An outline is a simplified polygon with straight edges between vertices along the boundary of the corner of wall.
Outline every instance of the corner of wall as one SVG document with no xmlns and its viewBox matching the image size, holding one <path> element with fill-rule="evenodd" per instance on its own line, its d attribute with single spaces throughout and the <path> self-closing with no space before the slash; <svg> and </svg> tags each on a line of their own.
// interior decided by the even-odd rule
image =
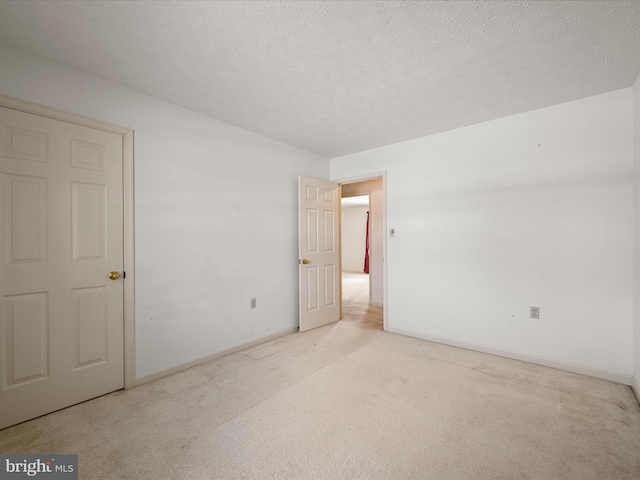
<svg viewBox="0 0 640 480">
<path fill-rule="evenodd" d="M 633 97 L 633 137 L 634 177 L 634 216 L 633 235 L 634 241 L 633 270 L 634 274 L 633 291 L 633 352 L 632 387 L 639 402 L 640 402 L 640 287 L 640 73 L 634 83 L 632 91 Z"/>
</svg>

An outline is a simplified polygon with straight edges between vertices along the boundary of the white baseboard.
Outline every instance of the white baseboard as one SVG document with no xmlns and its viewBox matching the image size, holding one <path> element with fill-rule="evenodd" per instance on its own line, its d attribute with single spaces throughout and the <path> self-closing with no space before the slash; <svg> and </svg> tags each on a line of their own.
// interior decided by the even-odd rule
<svg viewBox="0 0 640 480">
<path fill-rule="evenodd" d="M 145 384 L 158 379 L 187 369 L 216 359 L 228 355 L 238 352 L 280 337 L 298 331 L 298 327 L 290 329 L 244 344 L 204 357 L 149 375 L 135 379 L 135 387 Z"/>
<path fill-rule="evenodd" d="M 471 344 L 413 332 L 406 331 L 401 329 L 389 328 L 389 332 L 421 339 L 456 347 L 480 352 L 517 360 L 570 372 L 584 375 L 628 385 L 632 385 L 632 376 L 628 375 L 596 369 L 575 364 L 548 359 L 494 348 Z M 637 383 L 636 385 L 636 395 L 638 395 Z"/>
<path fill-rule="evenodd" d="M 640 404 L 640 386 L 637 381 L 635 375 L 633 378 L 632 376 L 631 385 L 632 389 L 635 394 L 636 398 Z"/>
</svg>

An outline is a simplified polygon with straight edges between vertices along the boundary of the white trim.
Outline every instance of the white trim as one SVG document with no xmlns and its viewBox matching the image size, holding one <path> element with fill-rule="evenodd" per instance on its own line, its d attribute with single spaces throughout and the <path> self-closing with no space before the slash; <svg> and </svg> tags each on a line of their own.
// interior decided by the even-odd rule
<svg viewBox="0 0 640 480">
<path fill-rule="evenodd" d="M 374 172 L 353 177 L 349 177 L 340 179 L 331 179 L 332 182 L 336 182 L 341 185 L 362 182 L 369 180 L 382 179 L 383 209 L 382 213 L 383 243 L 382 249 L 383 275 L 383 305 L 379 305 L 383 308 L 383 330 L 388 331 L 388 287 L 387 234 L 387 171 Z"/>
<path fill-rule="evenodd" d="M 175 373 L 206 363 L 219 358 L 225 356 L 238 352 L 292 333 L 298 332 L 298 325 L 296 327 L 238 346 L 182 364 L 178 366 L 174 367 L 142 377 L 135 380 L 135 386 L 137 387 L 144 384 Z"/>
<path fill-rule="evenodd" d="M 52 119 L 83 126 L 121 135 L 134 132 L 133 130 L 105 122 L 80 115 L 59 110 L 41 105 L 3 95 L 0 94 L 0 106 Z"/>
<path fill-rule="evenodd" d="M 135 329 L 134 280 L 134 186 L 133 180 L 134 160 L 133 130 L 79 115 L 2 95 L 0 95 L 0 106 L 48 118 L 91 128 L 123 136 L 123 188 L 124 258 L 123 264 L 126 277 L 123 283 L 124 297 L 123 315 L 124 329 L 124 388 L 130 388 L 134 386 L 135 370 L 135 341 L 133 336 Z"/>
<path fill-rule="evenodd" d="M 634 375 L 631 379 L 631 386 L 634 393 L 639 403 L 640 403 L 640 386 L 637 381 L 635 376 Z"/>
<path fill-rule="evenodd" d="M 632 385 L 632 376 L 623 374 L 596 369 L 575 364 L 548 359 L 494 348 L 488 347 L 427 335 L 406 331 L 401 329 L 391 328 L 389 332 L 421 339 L 451 346 L 480 352 L 530 363 L 597 378 L 627 385 Z"/>
<path fill-rule="evenodd" d="M 343 289 L 342 276 L 342 216 L 342 185 L 338 184 L 338 234 L 337 238 L 339 239 L 339 272 L 338 279 L 339 287 L 338 285 L 339 299 L 340 304 L 339 307 L 339 319 L 341 320 L 343 317 L 343 298 L 342 293 Z M 299 284 L 299 292 L 300 292 L 301 281 L 300 276 L 300 268 L 298 280 Z M 300 302 L 301 298 L 299 293 L 299 297 L 298 301 Z M 301 311 L 298 317 L 301 318 Z M 301 220 L 298 220 L 299 225 Z M 298 204 L 300 201 L 298 199 Z"/>
<path fill-rule="evenodd" d="M 123 135 L 123 202 L 124 224 L 124 263 L 123 267 L 125 272 L 124 287 L 124 383 L 125 390 L 135 387 L 135 252 L 135 227 L 134 218 L 135 214 L 134 195 L 134 134 L 131 130 Z"/>
</svg>

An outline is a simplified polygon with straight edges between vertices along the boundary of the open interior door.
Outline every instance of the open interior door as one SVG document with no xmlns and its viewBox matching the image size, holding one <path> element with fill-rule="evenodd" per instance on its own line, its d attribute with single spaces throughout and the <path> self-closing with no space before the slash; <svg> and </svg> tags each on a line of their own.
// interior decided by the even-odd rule
<svg viewBox="0 0 640 480">
<path fill-rule="evenodd" d="M 340 317 L 340 276 L 339 185 L 329 181 L 300 176 L 299 181 L 299 304 L 300 308 L 299 327 L 301 332 L 338 321 Z"/>
</svg>

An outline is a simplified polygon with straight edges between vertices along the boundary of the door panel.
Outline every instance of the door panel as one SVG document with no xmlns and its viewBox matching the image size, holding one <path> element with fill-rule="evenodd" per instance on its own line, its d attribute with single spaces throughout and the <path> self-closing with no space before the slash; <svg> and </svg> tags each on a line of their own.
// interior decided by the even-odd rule
<svg viewBox="0 0 640 480">
<path fill-rule="evenodd" d="M 338 321 L 340 316 L 339 295 L 340 282 L 339 273 L 339 203 L 338 184 L 324 180 L 305 177 L 299 177 L 299 216 L 300 300 L 300 332 Z"/>
<path fill-rule="evenodd" d="M 5 175 L 5 256 L 7 263 L 46 262 L 46 207 L 47 185 L 45 179 L 30 177 Z"/>
<path fill-rule="evenodd" d="M 4 338 L 3 348 L 7 362 L 5 368 L 6 386 L 11 387 L 49 377 L 48 335 L 49 327 L 48 304 L 48 293 L 36 293 L 34 294 L 6 296 L 3 327 L 7 334 Z"/>
<path fill-rule="evenodd" d="M 8 426 L 124 387 L 123 279 L 113 281 L 108 278 L 109 271 L 123 271 L 123 135 L 117 134 L 0 107 L 1 148 L 0 171 L 0 198 L 1 254 L 0 295 L 2 320 L 0 327 L 0 428 Z"/>
<path fill-rule="evenodd" d="M 72 187 L 72 238 L 73 260 L 103 260 L 106 240 L 105 235 L 106 226 L 105 203 L 105 186 L 79 183 L 73 182 Z"/>
<path fill-rule="evenodd" d="M 73 305 L 74 335 L 73 339 L 74 351 L 74 370 L 107 361 L 106 331 L 107 327 L 107 315 L 105 287 L 99 287 L 73 289 Z"/>
</svg>

